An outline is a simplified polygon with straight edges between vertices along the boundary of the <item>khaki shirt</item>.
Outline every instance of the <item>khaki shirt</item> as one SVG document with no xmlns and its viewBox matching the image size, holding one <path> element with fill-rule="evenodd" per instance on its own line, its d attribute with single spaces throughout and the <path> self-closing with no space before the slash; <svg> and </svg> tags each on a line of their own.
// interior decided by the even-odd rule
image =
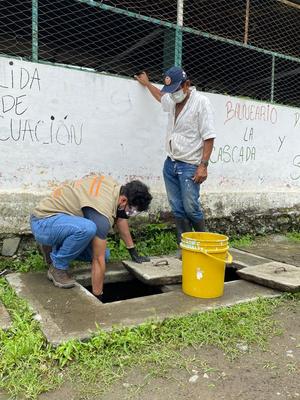
<svg viewBox="0 0 300 400">
<path fill-rule="evenodd" d="M 116 215 L 120 193 L 121 186 L 109 176 L 107 177 L 100 175 L 92 175 L 67 184 L 65 184 L 55 189 L 51 195 L 43 199 L 33 211 L 33 215 L 39 218 L 44 218 L 61 213 L 83 217 L 82 207 L 91 207 L 108 218 L 111 226 L 113 226 Z"/>
</svg>

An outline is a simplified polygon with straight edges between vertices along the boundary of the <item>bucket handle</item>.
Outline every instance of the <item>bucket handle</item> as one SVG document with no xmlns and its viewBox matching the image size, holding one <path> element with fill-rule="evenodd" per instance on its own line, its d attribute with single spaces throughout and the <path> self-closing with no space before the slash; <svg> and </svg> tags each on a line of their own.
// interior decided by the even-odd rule
<svg viewBox="0 0 300 400">
<path fill-rule="evenodd" d="M 218 258 L 212 255 L 206 250 L 202 248 L 199 248 L 199 251 L 218 262 L 225 262 L 227 264 L 231 264 L 233 260 L 233 259 L 232 255 L 228 252 L 227 251 L 227 256 L 225 260 Z"/>
</svg>

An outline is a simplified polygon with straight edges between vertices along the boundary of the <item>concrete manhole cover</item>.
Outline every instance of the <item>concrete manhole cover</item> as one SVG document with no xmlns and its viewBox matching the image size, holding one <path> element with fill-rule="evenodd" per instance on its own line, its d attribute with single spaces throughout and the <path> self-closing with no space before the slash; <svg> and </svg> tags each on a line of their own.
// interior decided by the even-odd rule
<svg viewBox="0 0 300 400">
<path fill-rule="evenodd" d="M 238 271 L 238 275 L 243 279 L 247 280 L 264 285 L 265 286 L 284 291 L 295 292 L 300 291 L 300 269 L 297 267 L 291 265 L 278 262 L 270 262 L 264 264 L 248 267 Z"/>
<path fill-rule="evenodd" d="M 138 264 L 132 261 L 125 260 L 123 263 L 128 270 L 133 274 L 140 280 L 145 283 L 151 285 L 160 285 L 180 283 L 182 280 L 182 262 L 178 259 L 174 257 L 167 257 L 159 258 L 153 257 L 150 262 L 146 262 L 141 264 Z"/>
</svg>

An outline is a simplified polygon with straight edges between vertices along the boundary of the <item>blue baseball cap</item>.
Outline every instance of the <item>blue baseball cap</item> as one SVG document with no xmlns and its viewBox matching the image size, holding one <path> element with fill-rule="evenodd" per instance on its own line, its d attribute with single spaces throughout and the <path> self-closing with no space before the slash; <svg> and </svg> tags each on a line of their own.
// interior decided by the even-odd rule
<svg viewBox="0 0 300 400">
<path fill-rule="evenodd" d="M 178 90 L 182 83 L 183 83 L 188 79 L 186 74 L 184 70 L 180 67 L 178 67 L 174 66 L 167 70 L 164 75 L 164 85 L 162 89 L 161 88 L 161 92 L 168 93 L 172 93 Z"/>
</svg>

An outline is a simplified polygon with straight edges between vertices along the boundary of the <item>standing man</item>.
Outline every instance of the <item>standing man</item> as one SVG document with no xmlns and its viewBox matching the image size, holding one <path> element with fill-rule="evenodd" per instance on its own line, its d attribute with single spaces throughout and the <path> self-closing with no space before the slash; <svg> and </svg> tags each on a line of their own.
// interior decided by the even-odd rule
<svg viewBox="0 0 300 400">
<path fill-rule="evenodd" d="M 93 295 L 102 295 L 105 269 L 106 247 L 106 238 L 111 227 L 115 224 L 133 260 L 139 263 L 150 260 L 146 257 L 139 256 L 135 248 L 126 219 L 148 209 L 152 197 L 147 186 L 138 180 L 132 181 L 122 186 L 108 176 L 92 175 L 57 188 L 50 196 L 43 199 L 35 209 L 31 217 L 31 229 L 36 240 L 42 245 L 45 257 L 48 261 L 49 267 L 47 275 L 54 285 L 61 288 L 69 288 L 75 286 L 75 281 L 68 273 L 69 263 L 74 260 L 90 260 L 92 264 L 92 285 Z"/>
<path fill-rule="evenodd" d="M 197 92 L 195 88 L 191 87 L 191 83 L 183 69 L 179 67 L 173 67 L 166 71 L 164 78 L 164 87 L 160 90 L 150 83 L 147 74 L 143 72 L 135 76 L 139 83 L 146 87 L 155 99 L 161 102 L 163 110 L 168 113 L 168 123 L 166 139 L 166 146 L 167 158 L 164 163 L 163 174 L 168 198 L 175 220 L 177 232 L 178 245 L 181 240 L 181 233 L 193 230 L 201 232 L 205 230 L 204 218 L 199 201 L 200 185 L 207 179 L 209 159 L 213 148 L 214 139 L 216 136 L 214 124 L 213 110 L 208 98 Z"/>
</svg>

